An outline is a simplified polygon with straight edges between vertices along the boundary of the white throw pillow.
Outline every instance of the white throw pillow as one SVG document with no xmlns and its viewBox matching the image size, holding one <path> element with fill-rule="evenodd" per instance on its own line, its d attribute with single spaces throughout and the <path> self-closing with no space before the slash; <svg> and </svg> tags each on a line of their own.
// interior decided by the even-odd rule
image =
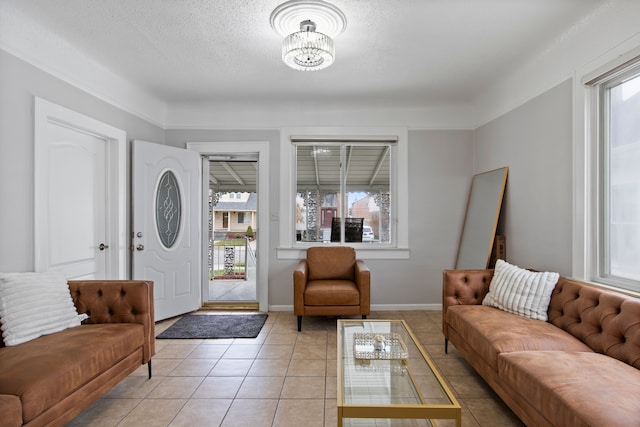
<svg viewBox="0 0 640 427">
<path fill-rule="evenodd" d="M 495 307 L 505 311 L 531 318 L 546 321 L 548 320 L 547 312 L 550 301 L 551 295 L 559 279 L 559 273 L 549 272 L 532 272 L 510 264 L 502 260 L 497 260 L 493 277 L 490 286 L 489 291 L 481 304 Z"/>
<path fill-rule="evenodd" d="M 2 334 L 6 346 L 13 346 L 34 339 L 42 335 L 49 334 L 80 325 L 81 319 L 73 303 L 67 281 L 61 273 L 54 272 L 44 273 L 0 273 L 0 318 Z"/>
</svg>

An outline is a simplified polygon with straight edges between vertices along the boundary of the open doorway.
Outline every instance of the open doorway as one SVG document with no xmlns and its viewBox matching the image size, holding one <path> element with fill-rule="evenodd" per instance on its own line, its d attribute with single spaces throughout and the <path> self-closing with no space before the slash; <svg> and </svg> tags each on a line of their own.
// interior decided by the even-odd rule
<svg viewBox="0 0 640 427">
<path fill-rule="evenodd" d="M 269 145 L 269 141 L 235 141 L 231 142 L 186 142 L 186 148 L 200 153 L 202 160 L 202 212 L 201 219 L 202 233 L 201 268 L 202 304 L 206 309 L 211 305 L 222 307 L 258 309 L 265 312 L 269 310 L 268 296 L 269 292 L 269 266 L 267 261 L 269 250 Z M 208 233 L 209 229 L 209 188 L 213 185 L 215 192 L 238 192 L 238 180 L 234 177 L 234 187 L 227 189 L 217 187 L 209 172 L 211 161 L 232 164 L 236 162 L 249 162 L 256 177 L 255 182 L 255 190 L 247 190 L 247 192 L 255 192 L 257 196 L 257 213 L 256 217 L 257 225 L 254 231 L 256 236 L 255 243 L 256 268 L 255 283 L 257 302 L 239 303 L 232 302 L 228 304 L 221 301 L 209 302 L 209 273 L 208 269 L 209 245 Z M 234 166 L 231 169 L 247 184 Z M 216 172 L 213 176 L 217 182 Z M 227 169 L 221 164 L 222 169 Z"/>
<path fill-rule="evenodd" d="M 208 225 L 208 286 L 204 301 L 205 306 L 227 308 L 231 306 L 238 308 L 256 308 L 258 304 L 256 281 L 259 233 L 258 226 L 258 155 L 243 154 L 237 155 L 209 156 Z"/>
</svg>

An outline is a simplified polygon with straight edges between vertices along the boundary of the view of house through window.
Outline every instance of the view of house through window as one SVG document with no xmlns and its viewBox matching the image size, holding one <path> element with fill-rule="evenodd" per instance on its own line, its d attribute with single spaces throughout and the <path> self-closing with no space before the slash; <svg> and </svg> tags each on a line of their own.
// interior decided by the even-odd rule
<svg viewBox="0 0 640 427">
<path fill-rule="evenodd" d="M 602 178 L 600 199 L 603 210 L 599 227 L 602 238 L 599 257 L 601 276 L 605 281 L 610 280 L 619 286 L 640 291 L 640 167 L 640 75 L 640 65 L 636 65 L 633 69 L 600 85 L 603 104 L 601 119 L 605 129 L 601 144 L 601 174 Z"/>
<path fill-rule="evenodd" d="M 359 142 L 350 142 L 311 143 L 305 142 L 295 143 L 296 164 L 295 177 L 296 187 L 295 228 L 297 242 L 382 243 L 387 244 L 391 242 L 392 234 L 391 224 L 392 198 L 391 168 L 394 144 L 386 142 Z"/>
</svg>

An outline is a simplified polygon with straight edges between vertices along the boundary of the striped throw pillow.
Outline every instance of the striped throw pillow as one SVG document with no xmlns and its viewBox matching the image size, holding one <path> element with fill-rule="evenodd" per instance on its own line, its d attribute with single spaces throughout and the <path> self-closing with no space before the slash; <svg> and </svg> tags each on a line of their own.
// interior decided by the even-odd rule
<svg viewBox="0 0 640 427">
<path fill-rule="evenodd" d="M 532 272 L 510 264 L 502 260 L 497 260 L 494 273 L 489 290 L 482 303 L 484 305 L 495 307 L 502 310 L 530 318 L 546 321 L 548 320 L 547 312 L 550 301 L 551 295 L 559 279 L 559 273 L 549 272 Z"/>
<path fill-rule="evenodd" d="M 80 325 L 82 318 L 77 312 L 71 296 L 67 281 L 61 273 L 54 272 L 30 273 L 0 273 L 0 320 L 3 340 L 7 346 L 17 345 L 31 340 L 43 335 L 49 334 Z"/>
</svg>

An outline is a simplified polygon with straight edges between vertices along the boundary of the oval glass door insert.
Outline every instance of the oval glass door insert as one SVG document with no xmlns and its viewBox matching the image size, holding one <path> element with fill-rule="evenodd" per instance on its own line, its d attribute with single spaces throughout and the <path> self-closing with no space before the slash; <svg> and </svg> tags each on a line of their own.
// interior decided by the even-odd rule
<svg viewBox="0 0 640 427">
<path fill-rule="evenodd" d="M 176 177 L 172 171 L 165 171 L 158 184 L 156 195 L 156 224 L 160 240 L 166 248 L 171 248 L 176 242 L 180 228 L 181 222 L 181 202 L 180 191 Z"/>
</svg>

